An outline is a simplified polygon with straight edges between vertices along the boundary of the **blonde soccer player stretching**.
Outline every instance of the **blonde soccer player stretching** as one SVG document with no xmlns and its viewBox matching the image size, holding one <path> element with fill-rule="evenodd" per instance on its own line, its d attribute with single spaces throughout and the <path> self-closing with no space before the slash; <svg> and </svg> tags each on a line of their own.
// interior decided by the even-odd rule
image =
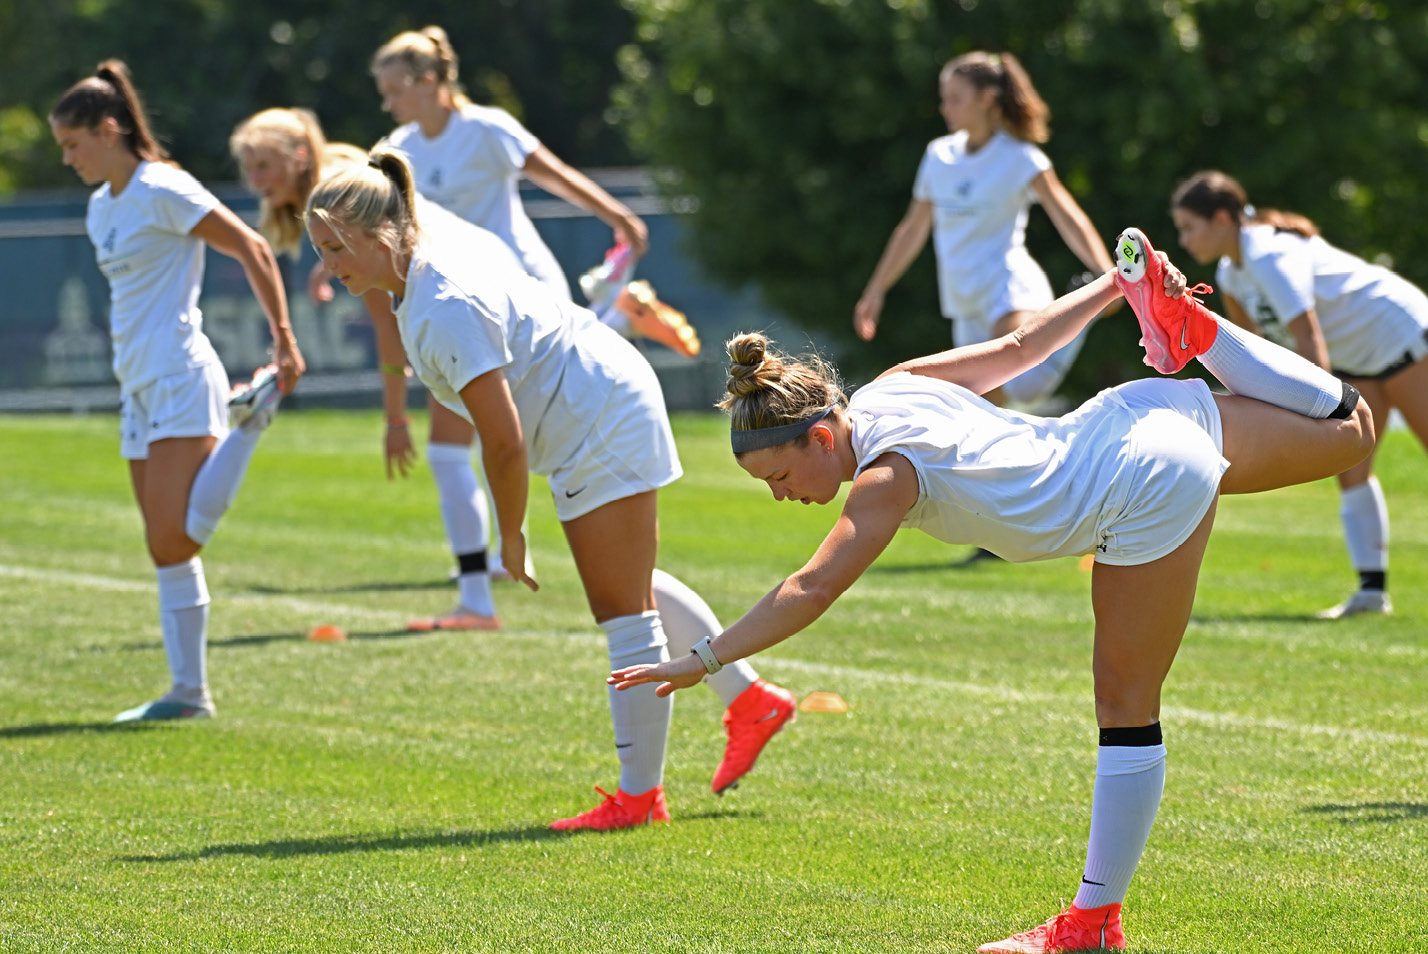
<svg viewBox="0 0 1428 954">
<path fill-rule="evenodd" d="M 308 232 L 326 267 L 355 295 L 376 288 L 391 295 L 406 356 L 438 402 L 474 425 L 493 501 L 506 569 L 533 590 L 538 587 L 525 571 L 524 521 L 530 472 L 546 477 L 592 613 L 606 635 L 612 668 L 667 660 L 666 640 L 679 654 L 721 628 L 695 593 L 655 569 L 658 532 L 656 492 L 681 474 L 658 382 L 648 362 L 622 337 L 514 266 L 512 252 L 494 235 L 446 214 L 424 224 L 408 163 L 395 151 L 377 149 L 369 163 L 320 182 L 308 201 Z M 648 689 L 631 694 L 608 693 L 621 772 L 618 790 L 594 809 L 552 824 L 562 830 L 623 828 L 669 819 L 662 782 L 671 701 Z M 794 717 L 792 694 L 764 682 L 746 665 L 708 683 L 728 706 L 724 719 L 729 741 L 712 786 L 722 792 L 743 777 L 773 734 Z"/>
<path fill-rule="evenodd" d="M 620 690 L 672 692 L 793 635 L 814 621 L 864 572 L 902 526 L 916 527 L 946 542 L 980 545 L 1018 562 L 1092 553 L 1093 665 L 1099 744 L 1086 862 L 1073 905 L 1041 925 L 979 948 L 980 952 L 1044 952 L 1126 947 L 1120 909 L 1159 807 L 1166 772 L 1159 695 L 1190 618 L 1197 577 L 1220 493 L 1250 493 L 1330 476 L 1362 460 L 1373 444 L 1372 419 L 1353 389 L 1314 365 L 1210 314 L 1135 229 L 1117 242 L 1118 270 L 1053 303 L 1011 335 L 899 364 L 846 401 L 832 369 L 777 356 L 761 335 L 743 335 L 730 342 L 731 372 L 725 406 L 731 414 L 733 451 L 740 467 L 769 486 L 775 499 L 827 504 L 852 481 L 842 514 L 814 556 L 726 631 L 680 658 L 613 671 L 608 680 Z M 980 396 L 1034 365 L 1072 338 L 1123 290 L 1140 322 L 1150 364 L 1170 374 L 1195 355 L 1234 394 L 1216 395 L 1200 380 L 1140 380 L 1109 389 L 1061 418 L 1047 419 L 1001 410 Z"/>
<path fill-rule="evenodd" d="M 116 721 L 208 717 L 215 711 L 205 669 L 209 596 L 199 551 L 208 542 L 237 493 L 260 436 L 273 417 L 281 393 L 290 392 L 305 368 L 291 329 L 279 271 L 267 244 L 187 173 L 171 161 L 153 137 L 147 117 L 124 64 L 111 59 L 66 92 L 49 115 L 50 126 L 65 163 L 88 185 L 98 185 L 89 202 L 85 225 L 111 290 L 110 320 L 115 372 L 121 387 L 121 455 L 129 461 L 132 486 L 143 517 L 149 552 L 156 568 L 161 627 L 171 678 L 171 689 L 157 699 L 121 713 Z M 229 385 L 224 369 L 203 330 L 197 301 L 202 281 L 205 245 L 239 260 L 269 323 L 274 342 L 276 365 L 261 370 L 232 406 L 237 427 L 229 428 Z"/>
</svg>

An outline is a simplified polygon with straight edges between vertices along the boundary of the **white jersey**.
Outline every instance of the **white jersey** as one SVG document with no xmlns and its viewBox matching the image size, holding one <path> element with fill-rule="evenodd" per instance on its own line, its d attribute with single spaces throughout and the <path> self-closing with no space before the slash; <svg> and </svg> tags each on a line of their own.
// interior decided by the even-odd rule
<svg viewBox="0 0 1428 954">
<path fill-rule="evenodd" d="M 848 409 L 857 474 L 888 451 L 904 456 L 916 470 L 920 495 L 901 523 L 949 543 L 974 544 L 1016 562 L 1096 552 L 1099 561 L 1118 563 L 1147 562 L 1174 548 L 1193 530 L 1211 503 L 1225 464 L 1218 452 L 1219 418 L 1203 382 L 1141 381 L 1103 392 L 1061 418 L 1044 418 L 1000 408 L 958 385 L 903 372 L 873 382 L 855 392 Z M 1170 433 L 1170 451 L 1156 445 L 1156 435 Z M 1185 461 L 1175 461 L 1177 447 L 1191 447 Z"/>
<path fill-rule="evenodd" d="M 197 304 L 204 271 L 204 243 L 189 233 L 220 202 L 187 172 L 164 163 L 143 161 L 118 197 L 113 195 L 107 182 L 91 194 L 85 224 L 96 251 L 97 264 L 111 288 L 110 325 L 114 356 L 114 370 L 123 394 L 129 394 L 161 378 L 217 360 L 216 352 L 202 330 L 201 315 Z"/>
<path fill-rule="evenodd" d="M 918 169 L 913 192 L 914 198 L 932 204 L 934 245 L 937 259 L 942 312 L 946 317 L 993 321 L 1002 315 L 973 315 L 966 312 L 998 297 L 998 292 L 1012 282 L 1034 283 L 1037 275 L 1045 285 L 1045 276 L 1026 250 L 1024 242 L 1029 206 L 1038 199 L 1031 182 L 1052 165 L 1041 149 L 998 130 L 978 151 L 968 153 L 966 130 L 931 141 Z"/>
<path fill-rule="evenodd" d="M 603 360 L 604 335 L 630 348 L 586 310 L 553 295 L 543 284 L 513 268 L 512 253 L 496 236 L 452 217 L 432 228 L 426 225 L 406 276 L 406 296 L 393 305 L 405 351 L 418 376 L 440 403 L 467 420 L 472 420 L 459 392 L 477 376 L 501 368 L 511 392 L 529 452 L 531 471 L 547 476 L 569 460 L 590 437 L 593 423 L 607 404 L 610 381 L 622 373 Z"/>
<path fill-rule="evenodd" d="M 1367 262 L 1333 246 L 1317 235 L 1309 238 L 1265 224 L 1249 225 L 1240 229 L 1241 264 L 1236 266 L 1229 257 L 1221 258 L 1216 272 L 1219 291 L 1237 300 L 1251 317 L 1272 330 L 1275 323 L 1285 325 L 1311 309 L 1315 312 L 1333 368 L 1344 373 L 1372 376 L 1395 362 L 1421 341 L 1428 324 L 1428 298 L 1420 289 L 1388 269 Z"/>
<path fill-rule="evenodd" d="M 499 236 L 516 254 L 525 270 L 570 298 L 569 285 L 555 257 L 542 240 L 519 199 L 518 183 L 527 158 L 540 146 L 540 140 L 502 109 L 467 104 L 452 112 L 444 129 L 436 137 L 427 137 L 416 122 L 404 124 L 387 137 L 386 143 L 405 154 L 413 167 L 417 191 L 467 221 Z"/>
</svg>

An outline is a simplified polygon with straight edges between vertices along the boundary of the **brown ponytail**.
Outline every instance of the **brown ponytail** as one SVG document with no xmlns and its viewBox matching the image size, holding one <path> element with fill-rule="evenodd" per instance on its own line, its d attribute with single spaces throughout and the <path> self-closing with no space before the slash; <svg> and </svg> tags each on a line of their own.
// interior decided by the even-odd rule
<svg viewBox="0 0 1428 954">
<path fill-rule="evenodd" d="M 129 151 L 141 160 L 168 161 L 168 154 L 154 137 L 142 102 L 132 82 L 127 66 L 119 59 L 108 59 L 98 65 L 95 75 L 75 84 L 63 95 L 50 113 L 50 119 L 58 125 L 92 130 L 108 117 L 114 119 Z"/>
<path fill-rule="evenodd" d="M 1015 56 L 1009 52 L 995 53 L 977 51 L 955 58 L 943 66 L 942 76 L 955 75 L 965 78 L 977 90 L 992 88 L 996 91 L 996 103 L 1001 115 L 1002 124 L 1011 135 L 1026 142 L 1043 143 L 1049 139 L 1050 110 L 1033 85 L 1028 75 Z"/>
<path fill-rule="evenodd" d="M 1249 224 L 1265 224 L 1281 231 L 1290 231 L 1306 238 L 1319 234 L 1319 229 L 1312 220 L 1300 214 L 1273 209 L 1258 209 L 1250 205 L 1244 187 L 1230 175 L 1217 170 L 1203 170 L 1192 175 L 1177 186 L 1172 195 L 1171 209 L 1183 209 L 1204 219 L 1212 218 L 1217 211 L 1225 210 L 1236 225 Z"/>
</svg>

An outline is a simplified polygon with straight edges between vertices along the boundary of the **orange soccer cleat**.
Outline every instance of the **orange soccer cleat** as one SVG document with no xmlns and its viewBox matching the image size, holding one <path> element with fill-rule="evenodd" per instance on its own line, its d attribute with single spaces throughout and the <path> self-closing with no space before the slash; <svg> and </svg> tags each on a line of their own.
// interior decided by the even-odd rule
<svg viewBox="0 0 1428 954">
<path fill-rule="evenodd" d="M 1003 941 L 984 944 L 977 949 L 978 954 L 1052 954 L 1056 952 L 1065 952 L 1125 949 L 1126 943 L 1120 920 L 1121 905 L 1117 903 L 1091 909 L 1078 909 L 1074 905 L 1033 929 L 1016 934 Z"/>
<path fill-rule="evenodd" d="M 653 823 L 671 821 L 665 802 L 662 784 L 657 786 L 644 793 L 635 796 L 618 789 L 617 794 L 611 795 L 596 785 L 595 790 L 605 797 L 605 801 L 595 808 L 582 814 L 553 822 L 549 828 L 561 831 L 579 831 L 583 830 L 604 831 L 636 827 Z"/>
<path fill-rule="evenodd" d="M 688 322 L 684 314 L 660 301 L 648 282 L 642 280 L 628 283 L 616 299 L 616 307 L 629 319 L 633 333 L 649 338 L 674 350 L 685 357 L 698 356 L 701 345 L 695 330 Z"/>
<path fill-rule="evenodd" d="M 1115 244 L 1116 282 L 1130 304 L 1139 322 L 1148 365 L 1163 374 L 1171 374 L 1180 370 L 1192 358 L 1204 353 L 1213 345 L 1218 330 L 1213 314 L 1194 296 L 1212 291 L 1208 285 L 1201 284 L 1189 289 L 1179 298 L 1169 297 L 1164 290 L 1165 265 L 1140 229 L 1130 228 L 1122 232 Z"/>
</svg>

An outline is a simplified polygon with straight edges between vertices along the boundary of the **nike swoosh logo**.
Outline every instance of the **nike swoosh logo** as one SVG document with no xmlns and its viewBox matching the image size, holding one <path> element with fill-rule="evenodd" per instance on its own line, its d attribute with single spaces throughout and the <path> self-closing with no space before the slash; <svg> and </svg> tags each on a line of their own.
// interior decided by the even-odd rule
<svg viewBox="0 0 1428 954">
<path fill-rule="evenodd" d="M 618 749 L 622 749 L 624 748 L 631 747 L 634 743 L 629 743 L 621 744 L 617 743 L 615 747 Z"/>
<path fill-rule="evenodd" d="M 572 498 L 577 495 L 583 492 L 583 490 L 587 487 L 583 487 L 579 489 L 574 491 L 566 491 L 564 495 L 568 498 Z"/>
<path fill-rule="evenodd" d="M 775 718 L 779 715 L 777 708 L 771 710 L 769 714 L 755 721 L 758 722 L 769 721 L 767 720 Z"/>
<path fill-rule="evenodd" d="M 1096 886 L 1106 886 L 1102 883 L 1096 882 L 1086 879 L 1083 875 L 1082 883 L 1088 884 Z"/>
<path fill-rule="evenodd" d="M 1188 322 L 1182 326 L 1182 330 L 1180 346 L 1182 350 L 1188 350 L 1188 345 L 1186 337 L 1186 332 L 1188 329 Z"/>
</svg>

